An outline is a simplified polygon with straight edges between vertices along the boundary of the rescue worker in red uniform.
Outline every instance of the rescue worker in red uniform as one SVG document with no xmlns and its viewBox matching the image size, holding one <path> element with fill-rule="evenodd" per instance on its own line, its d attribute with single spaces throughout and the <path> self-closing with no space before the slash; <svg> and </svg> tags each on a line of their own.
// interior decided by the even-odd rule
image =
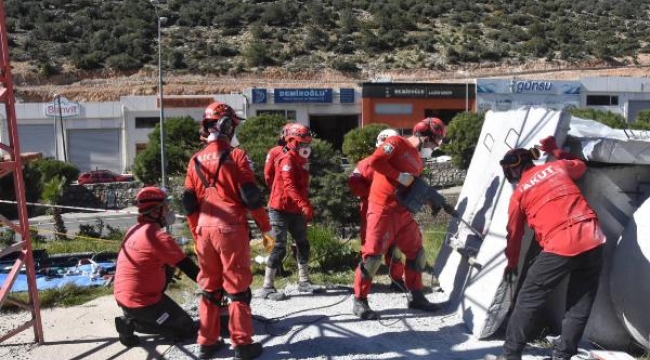
<svg viewBox="0 0 650 360">
<path fill-rule="evenodd" d="M 261 296 L 266 299 L 275 300 L 282 300 L 286 298 L 285 292 L 278 292 L 274 285 L 275 276 L 286 254 L 287 248 L 287 231 L 291 234 L 295 241 L 299 274 L 298 291 L 303 292 L 311 292 L 322 290 L 312 284 L 309 277 L 308 264 L 310 248 L 307 238 L 307 223 L 313 219 L 313 210 L 309 198 L 309 157 L 311 153 L 310 145 L 312 138 L 310 129 L 303 124 L 293 123 L 286 129 L 286 150 L 277 161 L 269 205 L 269 214 L 273 230 L 272 235 L 275 239 L 275 245 L 268 258 Z"/>
<path fill-rule="evenodd" d="M 529 269 L 522 285 L 513 311 L 508 322 L 503 352 L 497 359 L 519 360 L 527 342 L 550 293 L 568 276 L 569 282 L 566 298 L 566 312 L 562 325 L 561 336 L 554 349 L 553 360 L 569 360 L 577 351 L 578 344 L 583 334 L 598 287 L 599 276 L 603 262 L 603 245 L 606 240 L 594 211 L 587 203 L 574 181 L 586 172 L 586 163 L 558 148 L 553 137 L 542 139 L 540 149 L 559 160 L 539 165 L 532 164 L 540 153 L 535 149 L 530 150 L 518 148 L 508 151 L 500 162 L 507 180 L 516 186 L 510 200 L 506 250 L 507 264 L 503 279 L 512 285 L 518 273 L 518 266 L 521 244 L 525 222 L 533 230 L 542 250 Z"/>
<path fill-rule="evenodd" d="M 182 202 L 187 215 L 188 223 L 195 239 L 200 270 L 197 281 L 203 292 L 199 305 L 200 328 L 197 341 L 199 345 L 199 358 L 208 358 L 225 344 L 220 337 L 220 307 L 224 296 L 229 299 L 229 325 L 231 344 L 235 351 L 235 359 L 254 359 L 262 353 L 262 345 L 252 341 L 253 329 L 250 302 L 252 297 L 250 287 L 252 281 L 249 231 L 246 215 L 248 210 L 263 234 L 269 233 L 271 228 L 260 191 L 256 184 L 247 153 L 241 149 L 232 148 L 230 144 L 240 120 L 231 107 L 217 101 L 207 107 L 202 121 L 205 131 L 209 134 L 206 147 L 193 155 L 188 165 Z"/>
<path fill-rule="evenodd" d="M 362 319 L 378 319 L 379 315 L 370 308 L 367 298 L 371 288 L 372 280 L 380 265 L 382 257 L 393 244 L 407 257 L 404 276 L 406 289 L 410 292 L 408 307 L 428 311 L 438 311 L 439 306 L 428 301 L 422 291 L 422 276 L 426 263 L 425 252 L 422 245 L 422 236 L 420 230 L 411 213 L 396 200 L 395 193 L 399 186 L 408 187 L 414 182 L 414 176 L 420 176 L 423 168 L 422 155 L 430 156 L 432 149 L 440 146 L 446 133 L 444 122 L 437 118 L 427 118 L 414 125 L 412 137 L 406 138 L 395 136 L 390 137 L 368 158 L 370 166 L 375 172 L 370 190 L 367 220 L 366 240 L 362 248 L 362 260 L 355 272 L 353 309 L 353 313 Z"/>
<path fill-rule="evenodd" d="M 176 340 L 188 339 L 196 335 L 196 327 L 192 318 L 177 304 L 164 293 L 171 273 L 172 267 L 177 267 L 195 282 L 199 269 L 193 261 L 187 257 L 181 248 L 163 228 L 172 224 L 175 218 L 174 213 L 169 210 L 168 196 L 162 189 L 155 187 L 145 187 L 136 194 L 135 202 L 139 213 L 136 224 L 128 230 L 123 240 L 116 264 L 116 271 L 114 279 L 114 296 L 124 315 L 115 319 L 115 326 L 122 344 L 129 347 L 139 344 L 139 339 L 133 331 L 150 334 L 160 334 Z"/>
<path fill-rule="evenodd" d="M 366 226 L 366 219 L 368 208 L 368 198 L 373 177 L 374 171 L 369 164 L 369 158 L 364 158 L 358 162 L 355 168 L 348 178 L 348 185 L 352 193 L 356 196 L 360 198 L 360 235 L 361 245 L 365 244 Z M 389 248 L 384 257 L 384 260 L 389 269 L 389 276 L 391 280 L 390 289 L 399 292 L 404 292 L 406 288 L 403 280 L 404 270 L 404 265 L 401 252 L 393 245 Z M 394 129 L 385 129 L 378 134 L 376 142 L 376 148 L 379 148 L 388 137 L 393 136 L 400 136 Z"/>
<path fill-rule="evenodd" d="M 264 179 L 266 184 L 269 189 L 272 189 L 272 186 L 275 175 L 275 167 L 278 159 L 282 154 L 286 152 L 286 140 L 285 138 L 287 129 L 294 123 L 288 123 L 283 126 L 280 136 L 278 139 L 278 145 L 270 149 L 267 154 L 265 162 L 264 171 Z"/>
</svg>

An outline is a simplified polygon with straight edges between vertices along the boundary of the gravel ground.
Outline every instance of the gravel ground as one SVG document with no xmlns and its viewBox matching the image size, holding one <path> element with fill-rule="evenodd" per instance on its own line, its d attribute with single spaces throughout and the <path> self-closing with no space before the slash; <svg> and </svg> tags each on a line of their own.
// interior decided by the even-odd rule
<svg viewBox="0 0 650 360">
<path fill-rule="evenodd" d="M 478 360 L 489 354 L 499 354 L 503 340 L 479 341 L 472 336 L 458 314 L 442 311 L 432 314 L 406 309 L 406 298 L 404 294 L 390 292 L 387 285 L 375 285 L 369 299 L 371 307 L 381 315 L 380 321 L 362 321 L 351 315 L 352 299 L 348 286 L 332 287 L 324 294 L 302 294 L 297 292 L 294 285 L 289 285 L 284 291 L 291 296 L 287 301 L 275 302 L 254 297 L 252 305 L 256 335 L 255 340 L 263 343 L 265 349 L 260 360 L 281 359 L 405 359 Z M 121 312 L 111 296 L 104 296 L 81 306 L 42 310 L 45 344 L 34 345 L 34 336 L 30 328 L 0 344 L 0 359 L 103 359 L 169 359 L 180 360 L 197 358 L 198 348 L 194 342 L 171 344 L 157 337 L 141 335 L 141 346 L 127 349 L 117 341 L 112 319 Z M 0 329 L 2 335 L 30 317 L 27 313 L 2 314 Z M 528 346 L 523 360 L 541 360 L 550 353 L 550 349 L 537 346 Z M 191 314 L 196 315 L 196 298 L 187 293 L 185 307 Z M 232 358 L 234 351 L 225 347 L 215 354 L 214 358 Z M 434 302 L 438 294 L 431 293 L 426 296 Z"/>
<path fill-rule="evenodd" d="M 415 358 L 449 360 L 482 359 L 487 354 L 499 354 L 502 341 L 498 339 L 489 341 L 479 341 L 471 335 L 459 316 L 455 312 L 449 313 L 442 312 L 431 314 L 406 308 L 407 299 L 404 294 L 390 292 L 385 284 L 375 286 L 369 298 L 370 306 L 381 315 L 380 321 L 362 321 L 351 314 L 352 302 L 351 289 L 346 286 L 330 287 L 325 294 L 304 294 L 297 292 L 294 285 L 290 285 L 284 290 L 290 297 L 285 301 L 275 302 L 254 297 L 252 304 L 256 334 L 255 340 L 264 343 L 264 353 L 259 359 L 392 359 Z M 189 359 L 188 354 L 199 352 L 195 344 L 171 347 L 165 354 L 165 359 Z M 550 350 L 531 346 L 523 360 L 542 360 Z M 229 358 L 235 353 L 230 349 L 223 349 L 215 354 L 215 358 Z M 435 301 L 437 293 L 426 295 L 430 300 Z M 196 311 L 196 306 L 191 306 L 188 311 Z"/>
</svg>

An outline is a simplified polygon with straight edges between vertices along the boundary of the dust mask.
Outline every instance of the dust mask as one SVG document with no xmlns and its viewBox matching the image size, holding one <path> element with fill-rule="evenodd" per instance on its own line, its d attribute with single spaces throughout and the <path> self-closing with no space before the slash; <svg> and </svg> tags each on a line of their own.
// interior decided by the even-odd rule
<svg viewBox="0 0 650 360">
<path fill-rule="evenodd" d="M 175 211 L 171 210 L 169 210 L 166 215 L 165 220 L 166 225 L 164 226 L 171 226 L 175 223 L 176 219 L 176 215 Z"/>
<path fill-rule="evenodd" d="M 298 153 L 301 157 L 306 159 L 309 158 L 309 157 L 311 153 L 311 147 L 309 146 L 307 147 L 301 147 L 298 149 Z"/>
<path fill-rule="evenodd" d="M 431 158 L 433 151 L 433 149 L 432 148 L 422 147 L 422 148 L 420 151 L 420 156 L 421 158 L 426 159 Z"/>
</svg>

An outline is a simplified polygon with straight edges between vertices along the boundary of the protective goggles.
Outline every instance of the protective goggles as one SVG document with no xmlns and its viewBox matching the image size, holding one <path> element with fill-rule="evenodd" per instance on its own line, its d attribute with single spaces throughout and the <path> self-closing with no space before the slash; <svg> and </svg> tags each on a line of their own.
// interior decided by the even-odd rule
<svg viewBox="0 0 650 360">
<path fill-rule="evenodd" d="M 296 145 L 297 148 L 308 148 L 310 147 L 310 143 L 306 142 L 297 142 Z"/>
</svg>

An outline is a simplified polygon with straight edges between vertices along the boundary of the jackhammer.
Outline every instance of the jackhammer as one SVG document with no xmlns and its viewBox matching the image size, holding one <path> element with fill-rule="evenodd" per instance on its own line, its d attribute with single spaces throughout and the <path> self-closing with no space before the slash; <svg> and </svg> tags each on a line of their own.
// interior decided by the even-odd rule
<svg viewBox="0 0 650 360">
<path fill-rule="evenodd" d="M 432 209 L 435 216 L 441 209 L 454 218 L 466 225 L 468 229 L 478 236 L 481 241 L 483 240 L 483 234 L 466 222 L 454 207 L 447 203 L 445 198 L 434 188 L 418 177 L 414 177 L 414 182 L 407 188 L 401 188 L 396 191 L 395 195 L 399 203 L 414 214 L 418 213 L 424 205 L 429 205 Z M 455 250 L 465 258 L 469 266 L 476 268 L 477 270 L 481 270 L 482 266 L 476 259 L 477 250 L 468 248 L 454 247 Z"/>
</svg>

